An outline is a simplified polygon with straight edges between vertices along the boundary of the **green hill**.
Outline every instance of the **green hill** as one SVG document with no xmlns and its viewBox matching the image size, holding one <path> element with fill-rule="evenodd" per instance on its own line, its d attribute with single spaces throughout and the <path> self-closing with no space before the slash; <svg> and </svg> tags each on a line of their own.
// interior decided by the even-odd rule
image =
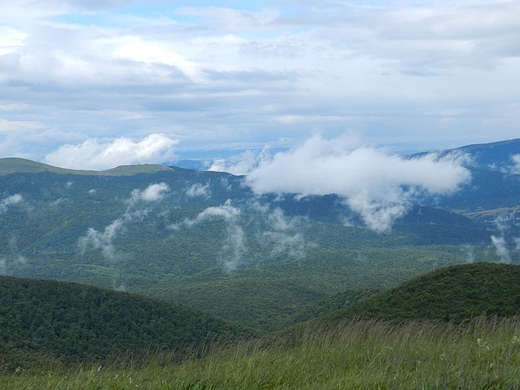
<svg viewBox="0 0 520 390">
<path fill-rule="evenodd" d="M 354 318 L 358 317 L 400 321 L 426 319 L 459 322 L 481 315 L 506 317 L 518 314 L 520 310 L 520 266 L 490 263 L 476 263 L 443 268 L 429 273 L 406 282 L 395 288 L 374 295 L 353 305 L 334 312 L 320 320 L 335 322 L 348 318 Z"/>
<path fill-rule="evenodd" d="M 24 366 L 42 354 L 64 363 L 83 361 L 102 361 L 111 356 L 121 356 L 127 354 L 139 355 L 145 351 L 156 351 L 160 349 L 182 351 L 192 347 L 197 348 L 214 340 L 253 336 L 254 332 L 190 308 L 177 306 L 131 294 L 106 290 L 72 283 L 5 277 L 0 277 L 0 368 L 15 364 Z"/>
</svg>

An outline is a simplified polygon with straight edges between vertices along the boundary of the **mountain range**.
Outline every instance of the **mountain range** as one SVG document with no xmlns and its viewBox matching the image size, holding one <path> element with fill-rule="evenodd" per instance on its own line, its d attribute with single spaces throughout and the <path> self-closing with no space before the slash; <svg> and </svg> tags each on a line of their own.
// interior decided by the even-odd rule
<svg viewBox="0 0 520 390">
<path fill-rule="evenodd" d="M 334 294 L 343 292 L 372 291 L 391 288 L 422 274 L 446 266 L 483 261 L 517 263 L 520 238 L 517 208 L 520 180 L 514 157 L 520 155 L 520 139 L 497 143 L 467 146 L 437 153 L 440 157 L 454 154 L 465 155 L 465 166 L 471 174 L 471 180 L 450 196 L 419 195 L 388 232 L 377 232 L 366 227 L 362 219 L 340 196 L 334 194 L 305 196 L 290 193 L 257 195 L 247 184 L 244 176 L 157 165 L 124 166 L 101 172 L 68 170 L 18 158 L 0 158 L 0 275 L 74 282 L 142 295 L 174 304 L 186 305 L 260 330 L 277 330 L 293 323 L 300 313 Z M 412 159 L 421 155 L 405 156 Z"/>
</svg>

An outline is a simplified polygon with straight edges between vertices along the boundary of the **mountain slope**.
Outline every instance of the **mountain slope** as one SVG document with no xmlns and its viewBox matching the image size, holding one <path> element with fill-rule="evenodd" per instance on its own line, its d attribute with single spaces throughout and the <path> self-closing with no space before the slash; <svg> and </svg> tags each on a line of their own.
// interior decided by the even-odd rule
<svg viewBox="0 0 520 390">
<path fill-rule="evenodd" d="M 471 159 L 474 166 L 480 169 L 484 169 L 510 171 L 511 167 L 514 165 L 513 156 L 520 154 L 520 138 L 509 140 L 484 144 L 477 144 L 469 145 L 443 152 L 442 154 L 454 153 L 465 153 L 471 156 Z"/>
<path fill-rule="evenodd" d="M 187 307 L 177 306 L 131 294 L 106 290 L 72 283 L 5 277 L 0 277 L 0 366 L 12 365 L 14 360 L 21 360 L 40 355 L 49 355 L 65 363 L 86 360 L 106 359 L 110 355 L 120 356 L 127 352 L 136 354 L 160 348 L 182 351 L 191 347 L 198 347 L 211 340 L 241 337 L 250 337 L 256 333 L 252 331 Z"/>
<path fill-rule="evenodd" d="M 443 268 L 415 278 L 393 289 L 377 294 L 346 308 L 336 311 L 320 320 L 337 322 L 343 319 L 360 317 L 390 320 L 415 320 L 424 319 L 460 322 L 483 314 L 487 315 L 508 316 L 519 314 L 520 308 L 520 266 L 490 263 L 475 263 Z"/>
</svg>

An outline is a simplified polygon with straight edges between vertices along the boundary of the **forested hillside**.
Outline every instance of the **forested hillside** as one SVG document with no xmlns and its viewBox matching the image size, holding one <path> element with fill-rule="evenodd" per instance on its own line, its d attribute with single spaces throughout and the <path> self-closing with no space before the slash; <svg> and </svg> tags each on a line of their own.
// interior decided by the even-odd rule
<svg viewBox="0 0 520 390">
<path fill-rule="evenodd" d="M 186 307 L 177 306 L 135 295 L 71 283 L 7 277 L 0 277 L 0 370 L 18 366 L 28 368 L 32 361 L 53 359 L 64 364 L 84 362 L 108 362 L 109 358 L 122 358 L 126 356 L 137 362 L 141 355 L 161 351 L 177 351 L 180 357 L 189 351 L 202 349 L 205 344 L 251 337 L 257 334 L 253 331 Z"/>
<path fill-rule="evenodd" d="M 406 282 L 395 288 L 371 296 L 359 302 L 347 306 L 324 317 L 323 321 L 339 321 L 351 318 L 364 318 L 399 321 L 412 320 L 434 320 L 460 322 L 483 315 L 488 316 L 510 317 L 520 314 L 520 265 L 514 265 L 483 263 L 476 263 L 443 268 L 423 275 Z"/>
</svg>

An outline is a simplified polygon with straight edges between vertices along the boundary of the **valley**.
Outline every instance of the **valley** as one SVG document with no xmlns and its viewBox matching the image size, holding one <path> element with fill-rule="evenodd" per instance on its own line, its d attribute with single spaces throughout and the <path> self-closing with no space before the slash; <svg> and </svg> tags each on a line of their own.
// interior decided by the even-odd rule
<svg viewBox="0 0 520 390">
<path fill-rule="evenodd" d="M 365 318 L 400 321 L 441 320 L 462 322 L 484 314 L 508 317 L 516 315 L 520 306 L 518 291 L 501 289 L 520 285 L 520 280 L 504 281 L 515 274 L 519 262 L 520 228 L 517 213 L 520 176 L 506 169 L 507 163 L 520 148 L 520 140 L 462 148 L 456 153 L 466 153 L 471 180 L 455 193 L 441 196 L 418 192 L 411 199 L 408 195 L 401 204 L 380 201 L 371 205 L 370 214 L 362 214 L 337 194 L 257 193 L 248 184 L 245 177 L 221 172 L 200 171 L 170 166 L 127 166 L 101 172 L 64 170 L 21 159 L 0 159 L 0 273 L 7 278 L 4 283 L 45 283 L 38 287 L 31 287 L 43 302 L 37 305 L 64 305 L 64 297 L 58 299 L 51 290 L 62 291 L 72 283 L 79 288 L 101 288 L 105 296 L 110 291 L 151 300 L 157 305 L 168 305 L 174 319 L 177 308 L 190 308 L 193 317 L 187 323 L 201 324 L 210 315 L 222 335 L 231 333 L 236 338 L 274 337 L 272 332 L 294 332 L 309 321 L 322 321 L 339 324 L 348 319 Z M 428 292 L 432 282 L 415 278 L 454 266 L 479 268 L 481 263 L 499 267 L 480 268 L 477 281 L 489 280 L 490 290 L 473 292 L 477 299 L 490 299 L 487 305 L 435 315 L 433 310 L 422 312 L 417 308 L 398 308 L 399 302 L 411 302 L 417 297 L 420 308 L 453 285 L 466 288 L 457 281 L 447 282 L 441 290 Z M 79 355 L 64 364 L 53 349 L 29 340 L 36 328 L 28 324 L 27 334 L 20 333 L 15 345 L 12 336 L 4 336 L 5 357 L 17 351 L 15 361 L 4 360 L 2 367 L 7 371 L 26 366 L 23 361 L 36 362 L 39 348 L 49 353 L 50 365 L 67 367 L 75 359 L 94 360 L 116 354 L 137 353 L 133 341 L 107 350 L 80 348 Z M 413 279 L 420 285 L 411 296 L 394 295 L 398 301 L 386 302 L 383 294 L 391 294 L 394 288 L 405 288 Z M 168 340 L 152 336 L 147 348 L 185 349 L 187 344 L 168 344 Z M 189 327 L 182 331 L 190 340 L 199 340 L 212 331 L 205 324 L 201 332 Z M 71 340 L 89 337 L 93 325 L 68 330 Z M 502 307 L 493 302 L 493 287 L 514 299 Z M 93 313 L 91 309 L 79 309 L 85 300 L 69 303 L 76 311 Z M 86 319 L 66 317 L 75 324 L 87 324 Z M 16 298 L 2 307 L 8 313 Z M 37 327 L 42 335 L 56 330 Z M 161 330 L 146 330 L 152 334 L 168 334 Z M 137 304 L 129 302 L 123 305 L 137 309 Z M 5 329 L 15 325 L 4 320 Z M 383 314 L 384 308 L 393 310 L 391 314 Z M 34 318 L 20 321 L 39 322 Z"/>
</svg>

